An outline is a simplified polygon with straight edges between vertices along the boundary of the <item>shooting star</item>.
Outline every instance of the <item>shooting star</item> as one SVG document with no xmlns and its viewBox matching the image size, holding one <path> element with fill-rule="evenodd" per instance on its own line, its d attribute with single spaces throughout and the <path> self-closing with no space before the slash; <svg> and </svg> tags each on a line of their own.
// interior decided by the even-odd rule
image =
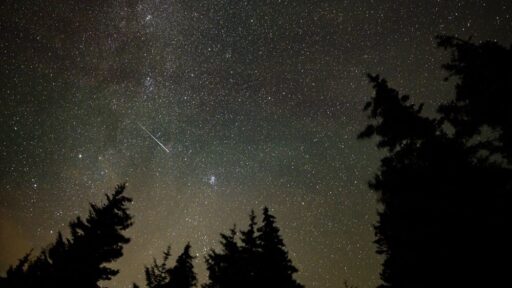
<svg viewBox="0 0 512 288">
<path fill-rule="evenodd" d="M 170 151 L 155 137 L 142 125 L 138 122 L 136 123 L 153 139 L 159 144 L 161 148 L 163 148 L 168 154 Z"/>
</svg>

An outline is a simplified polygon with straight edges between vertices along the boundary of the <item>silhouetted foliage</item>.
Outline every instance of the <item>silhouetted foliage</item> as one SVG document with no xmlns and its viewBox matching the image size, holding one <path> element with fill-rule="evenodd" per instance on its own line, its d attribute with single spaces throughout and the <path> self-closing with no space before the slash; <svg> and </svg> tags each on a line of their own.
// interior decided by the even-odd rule
<svg viewBox="0 0 512 288">
<path fill-rule="evenodd" d="M 170 268 L 168 266 L 168 261 L 171 255 L 171 248 L 169 245 L 163 253 L 163 258 L 161 263 L 158 263 L 156 259 L 153 259 L 153 263 L 150 267 L 145 267 L 145 271 L 146 287 L 151 288 L 161 288 L 165 286 L 169 281 L 169 272 Z"/>
<path fill-rule="evenodd" d="M 280 231 L 275 222 L 275 217 L 271 215 L 268 208 L 264 206 L 263 213 L 262 225 L 257 229 L 258 233 L 257 238 L 258 245 L 260 249 L 260 270 L 257 277 L 259 285 L 259 287 L 303 287 L 292 276 L 298 271 L 297 268 L 293 266 L 286 250 L 283 239 L 280 235 Z"/>
<path fill-rule="evenodd" d="M 163 254 L 163 258 L 161 263 L 158 263 L 154 258 L 153 263 L 150 267 L 145 267 L 146 286 L 149 288 L 191 288 L 197 286 L 197 278 L 195 272 L 194 273 L 193 260 L 196 258 L 190 254 L 191 245 L 188 243 L 181 254 L 177 258 L 175 266 L 171 268 L 166 265 L 170 257 L 170 245 Z"/>
<path fill-rule="evenodd" d="M 78 217 L 70 223 L 71 237 L 65 239 L 60 232 L 55 242 L 41 252 L 34 260 L 30 260 L 30 253 L 21 259 L 17 265 L 8 269 L 6 277 L 1 280 L 2 287 L 93 287 L 98 287 L 98 281 L 109 280 L 119 272 L 105 265 L 113 262 L 123 255 L 123 246 L 131 240 L 121 233 L 132 225 L 132 217 L 128 212 L 127 204 L 132 200 L 123 195 L 126 185 L 122 184 L 116 187 L 115 192 L 111 195 L 106 195 L 106 204 L 100 205 L 90 204 L 89 216 L 84 220 Z"/>
<path fill-rule="evenodd" d="M 298 270 L 294 267 L 288 256 L 283 240 L 276 225 L 274 216 L 270 214 L 269 210 L 266 206 L 263 210 L 262 226 L 256 228 L 257 223 L 255 214 L 252 210 L 249 218 L 250 221 L 248 229 L 240 232 L 241 236 L 239 238 L 235 228 L 231 229 L 229 234 L 221 234 L 221 241 L 222 251 L 218 252 L 213 249 L 206 258 L 206 262 L 209 275 L 209 282 L 202 286 L 208 288 L 243 287 L 304 287 L 292 277 Z"/>
<path fill-rule="evenodd" d="M 510 92 L 512 51 L 492 42 L 475 44 L 452 37 L 439 37 L 439 45 L 453 52 L 451 61 L 443 67 L 457 80 L 455 100 L 439 106 L 440 118 L 429 118 L 421 114 L 422 107 L 408 104 L 409 96 L 401 96 L 377 75 L 369 77 L 376 94 L 365 107 L 372 122 L 358 137 L 362 138 L 379 137 L 378 147 L 386 149 L 388 153 L 381 161 L 380 170 L 369 186 L 378 193 L 382 208 L 378 213 L 379 219 L 375 227 L 377 253 L 385 255 L 381 277 L 384 283 L 380 287 L 442 287 L 495 286 L 505 280 L 505 269 L 501 263 L 508 259 L 503 253 L 508 250 L 504 228 L 509 225 L 506 203 L 509 203 L 512 184 L 510 135 L 512 123 L 512 109 Z"/>
<path fill-rule="evenodd" d="M 260 252 L 261 248 L 258 241 L 256 216 L 254 210 L 251 210 L 249 217 L 249 224 L 248 229 L 244 231 L 240 231 L 241 236 L 240 238 L 242 244 L 240 248 L 240 262 L 244 264 L 239 266 L 240 270 L 242 270 L 238 272 L 244 277 L 243 281 L 247 284 L 243 285 L 248 288 L 258 287 L 259 279 L 256 278 L 260 275 L 254 272 L 260 270 L 261 256 Z"/>
<path fill-rule="evenodd" d="M 230 230 L 229 234 L 220 233 L 222 250 L 220 253 L 212 250 L 205 259 L 209 276 L 209 282 L 203 285 L 204 288 L 230 288 L 239 287 L 244 279 L 241 273 L 241 253 L 241 249 L 238 244 L 236 236 L 237 236 L 236 228 L 235 227 Z"/>
<path fill-rule="evenodd" d="M 193 269 L 193 260 L 196 258 L 190 254 L 191 245 L 188 243 L 185 247 L 182 253 L 177 257 L 176 264 L 169 272 L 170 279 L 168 288 L 189 288 L 196 287 L 197 283 L 197 278 L 195 273 Z"/>
<path fill-rule="evenodd" d="M 467 141 L 473 140 L 473 148 L 486 151 L 487 155 L 506 159 L 509 164 L 512 160 L 512 99 L 510 89 L 510 85 L 512 77 L 512 52 L 511 48 L 506 48 L 493 41 L 487 41 L 478 45 L 453 37 L 442 36 L 438 38 L 440 47 L 451 50 L 451 61 L 442 67 L 450 73 L 446 80 L 457 78 L 455 99 L 446 104 L 440 105 L 439 111 L 443 118 L 454 127 L 458 137 Z M 476 141 L 475 137 L 481 136 L 485 129 L 490 129 L 495 138 L 485 137 Z"/>
</svg>

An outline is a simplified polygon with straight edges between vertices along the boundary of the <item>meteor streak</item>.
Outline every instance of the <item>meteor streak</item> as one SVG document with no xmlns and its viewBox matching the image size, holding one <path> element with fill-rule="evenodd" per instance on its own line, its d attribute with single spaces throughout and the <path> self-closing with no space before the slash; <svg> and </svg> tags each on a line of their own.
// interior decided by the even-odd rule
<svg viewBox="0 0 512 288">
<path fill-rule="evenodd" d="M 163 148 L 168 154 L 170 151 L 155 137 L 142 125 L 138 122 L 136 123 L 153 139 L 159 144 L 161 148 Z"/>
</svg>

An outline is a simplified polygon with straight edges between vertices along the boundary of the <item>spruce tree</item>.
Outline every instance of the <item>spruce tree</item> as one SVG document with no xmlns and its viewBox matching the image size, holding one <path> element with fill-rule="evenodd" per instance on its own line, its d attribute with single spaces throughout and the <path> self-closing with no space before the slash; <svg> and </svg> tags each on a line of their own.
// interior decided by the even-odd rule
<svg viewBox="0 0 512 288">
<path fill-rule="evenodd" d="M 105 266 L 104 263 L 110 263 L 123 256 L 123 246 L 129 243 L 130 239 L 121 233 L 132 225 L 132 217 L 126 209 L 126 204 L 132 200 L 124 195 L 125 185 L 123 184 L 118 186 L 112 196 L 106 195 L 107 201 L 105 205 L 99 206 L 92 204 L 90 205 L 91 209 L 88 216 L 84 222 L 80 217 L 70 224 L 71 232 L 71 238 L 68 244 L 68 250 L 71 257 L 71 262 L 75 264 L 69 275 L 73 275 L 72 280 L 79 282 L 75 287 L 96 287 L 99 280 L 109 280 L 114 276 L 118 274 L 118 270 Z"/>
<path fill-rule="evenodd" d="M 150 267 L 145 267 L 146 287 L 151 288 L 189 288 L 196 287 L 197 283 L 197 278 L 195 272 L 194 273 L 193 261 L 195 257 L 190 254 L 191 246 L 189 242 L 185 247 L 183 251 L 178 257 L 174 266 L 169 268 L 168 263 L 171 254 L 169 245 L 165 251 L 164 250 L 162 262 L 160 264 L 153 258 L 153 263 Z"/>
<path fill-rule="evenodd" d="M 447 104 L 442 104 L 438 110 L 440 117 L 430 118 L 422 114 L 422 105 L 409 104 L 409 96 L 401 95 L 378 76 L 368 76 L 376 92 L 364 110 L 369 112 L 370 125 L 360 134 L 361 138 L 378 136 L 378 147 L 388 151 L 381 161 L 380 170 L 369 185 L 378 195 L 382 208 L 378 213 L 379 218 L 375 228 L 377 252 L 385 256 L 380 277 L 384 283 L 379 287 L 471 287 L 476 286 L 497 287 L 506 280 L 506 269 L 500 263 L 507 260 L 502 251 L 508 251 L 508 245 L 503 227 L 509 225 L 506 203 L 510 203 L 512 171 L 510 163 L 509 131 L 512 122 L 509 112 L 512 108 L 508 83 L 512 82 L 512 75 L 509 68 L 512 63 L 512 50 L 490 42 L 475 44 L 452 37 L 440 37 L 439 46 L 452 50 L 453 54 L 450 62 L 443 67 L 457 80 L 455 99 Z"/>
<path fill-rule="evenodd" d="M 251 210 L 250 214 L 249 215 L 249 226 L 247 230 L 244 230 L 240 231 L 242 245 L 243 243 L 242 250 L 248 251 L 246 252 L 250 253 L 255 253 L 255 252 L 258 248 L 256 229 L 257 222 L 256 221 L 256 216 L 254 210 Z"/>
<path fill-rule="evenodd" d="M 241 237 L 237 237 L 236 229 L 231 229 L 230 234 L 221 234 L 221 238 L 222 252 L 212 250 L 206 258 L 207 267 L 209 274 L 209 282 L 202 286 L 206 288 L 245 287 L 303 287 L 292 276 L 298 271 L 292 264 L 285 247 L 283 239 L 280 235 L 279 230 L 275 222 L 275 217 L 271 214 L 266 206 L 263 211 L 263 221 L 260 227 L 257 227 L 256 216 L 252 210 L 249 216 L 249 225 L 247 230 L 240 231 Z"/>
<path fill-rule="evenodd" d="M 209 281 L 203 285 L 203 288 L 234 288 L 243 286 L 240 271 L 241 271 L 240 254 L 241 249 L 237 241 L 237 237 L 236 227 L 230 229 L 229 234 L 220 233 L 222 250 L 218 252 L 212 249 L 206 257 L 205 260 L 207 266 Z"/>
<path fill-rule="evenodd" d="M 247 230 L 240 231 L 241 239 L 242 244 L 240 248 L 240 260 L 241 266 L 240 277 L 244 283 L 243 286 L 249 288 L 254 287 L 258 287 L 258 272 L 261 268 L 261 251 L 258 243 L 257 236 L 257 227 L 256 216 L 254 210 L 251 210 L 249 217 L 249 225 Z"/>
<path fill-rule="evenodd" d="M 124 196 L 125 184 L 119 184 L 112 195 L 106 195 L 106 204 L 100 205 L 90 204 L 89 216 L 84 220 L 78 217 L 70 223 L 71 237 L 66 239 L 59 233 L 55 242 L 41 252 L 35 259 L 31 260 L 29 255 L 23 257 L 15 267 L 9 268 L 6 278 L 2 279 L 2 283 L 8 283 L 2 287 L 21 287 L 25 288 L 38 287 L 88 287 L 99 287 L 98 281 L 109 280 L 119 272 L 118 270 L 105 266 L 123 256 L 123 246 L 129 243 L 130 239 L 122 233 L 132 225 L 132 217 L 128 212 L 127 204 L 131 202 L 130 198 Z"/>
<path fill-rule="evenodd" d="M 169 270 L 169 284 L 164 287 L 171 288 L 189 288 L 196 287 L 197 283 L 197 278 L 195 272 L 194 273 L 193 260 L 196 258 L 190 254 L 191 246 L 189 242 L 185 247 L 182 253 L 177 258 L 175 266 Z"/>
<path fill-rule="evenodd" d="M 163 288 L 169 281 L 169 268 L 167 263 L 171 255 L 171 248 L 169 245 L 163 253 L 163 258 L 161 263 L 158 263 L 156 259 L 153 259 L 152 265 L 144 268 L 146 281 L 146 286 L 149 288 Z"/>
<path fill-rule="evenodd" d="M 288 287 L 303 287 L 293 278 L 293 274 L 297 273 L 298 269 L 294 266 L 289 258 L 285 245 L 275 221 L 275 217 L 270 213 L 268 207 L 264 207 L 263 214 L 262 225 L 257 230 L 259 234 L 257 236 L 258 245 L 260 250 L 260 268 L 257 272 L 257 280 L 260 287 L 279 287 L 283 288 Z"/>
</svg>

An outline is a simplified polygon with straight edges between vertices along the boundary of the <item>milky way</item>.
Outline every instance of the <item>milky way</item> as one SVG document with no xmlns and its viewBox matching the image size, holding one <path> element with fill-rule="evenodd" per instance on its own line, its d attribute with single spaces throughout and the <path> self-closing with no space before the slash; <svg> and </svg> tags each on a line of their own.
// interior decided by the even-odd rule
<svg viewBox="0 0 512 288">
<path fill-rule="evenodd" d="M 356 141 L 356 135 L 367 124 L 361 109 L 372 93 L 364 73 L 382 73 L 394 87 L 412 95 L 415 102 L 426 102 L 428 110 L 452 93 L 451 84 L 441 82 L 445 75 L 439 68 L 449 55 L 435 47 L 435 34 L 449 34 L 474 40 L 495 39 L 508 46 L 512 39 L 511 1 L 190 1 L 138 0 L 98 1 L 6 1 L 0 3 L 0 90 L 0 268 L 2 272 L 32 247 L 39 250 L 55 238 L 57 230 L 66 231 L 68 220 L 87 213 L 87 202 L 98 201 L 119 182 L 127 181 L 136 223 L 128 232 L 133 241 L 125 248 L 125 256 L 115 264 L 122 271 L 108 286 L 126 287 L 133 281 L 143 284 L 143 269 L 171 243 L 175 256 L 189 240 L 197 257 L 196 267 L 201 283 L 207 279 L 203 259 L 209 248 L 218 247 L 219 235 L 233 226 L 246 227 L 250 210 L 269 206 L 276 216 L 292 260 L 300 270 L 296 277 L 308 287 L 341 287 L 344 279 L 360 287 L 375 287 L 379 282 L 380 259 L 374 252 L 372 224 L 376 221 L 376 198 L 366 185 L 376 170 L 380 153 L 371 141 Z"/>
</svg>

